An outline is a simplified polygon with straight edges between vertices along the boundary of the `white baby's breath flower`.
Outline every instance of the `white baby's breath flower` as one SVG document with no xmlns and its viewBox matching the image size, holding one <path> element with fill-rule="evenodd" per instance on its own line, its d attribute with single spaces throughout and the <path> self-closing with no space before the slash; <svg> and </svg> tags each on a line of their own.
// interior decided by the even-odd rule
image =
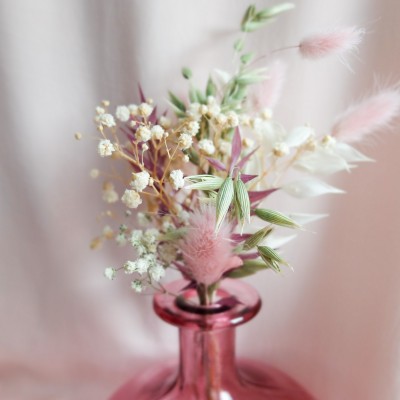
<svg viewBox="0 0 400 400">
<path fill-rule="evenodd" d="M 325 135 L 322 139 L 321 144 L 326 147 L 334 146 L 336 143 L 336 139 L 330 135 Z"/>
<path fill-rule="evenodd" d="M 116 113 L 115 111 L 116 118 L 122 122 L 126 122 L 129 120 L 130 116 L 130 111 L 128 107 L 126 106 L 121 105 L 116 108 Z"/>
<path fill-rule="evenodd" d="M 96 110 L 96 114 L 99 115 L 103 114 L 105 113 L 105 109 L 103 107 L 97 106 L 95 110 Z"/>
<path fill-rule="evenodd" d="M 183 157 L 183 161 L 186 163 L 188 163 L 190 160 L 188 155 L 184 155 Z"/>
<path fill-rule="evenodd" d="M 149 128 L 145 126 L 141 126 L 137 129 L 136 134 L 136 138 L 138 142 L 142 142 L 140 141 L 146 142 L 151 139 L 152 134 Z"/>
<path fill-rule="evenodd" d="M 251 117 L 249 115 L 245 114 L 241 114 L 239 117 L 239 121 L 240 125 L 245 126 L 250 126 L 251 124 Z"/>
<path fill-rule="evenodd" d="M 125 246 L 127 242 L 127 239 L 125 234 L 121 233 L 120 233 L 116 236 L 115 240 L 118 246 Z"/>
<path fill-rule="evenodd" d="M 145 288 L 143 283 L 139 280 L 135 280 L 131 282 L 131 288 L 137 293 L 142 293 Z"/>
<path fill-rule="evenodd" d="M 230 154 L 231 150 L 231 143 L 227 141 L 223 140 L 220 140 L 218 144 L 218 148 L 221 153 L 225 155 Z"/>
<path fill-rule="evenodd" d="M 138 106 L 135 104 L 130 104 L 129 106 L 128 104 L 128 109 L 130 113 L 131 116 L 137 116 L 138 114 Z"/>
<path fill-rule="evenodd" d="M 146 255 L 153 257 L 157 250 L 157 243 L 159 235 L 159 233 L 158 229 L 152 228 L 150 228 L 145 231 L 143 235 L 143 243 L 145 247 L 148 254 Z"/>
<path fill-rule="evenodd" d="M 273 114 L 273 113 L 272 109 L 268 108 L 266 108 L 262 110 L 260 114 L 262 119 L 266 120 L 270 120 L 272 118 Z"/>
<path fill-rule="evenodd" d="M 186 126 L 187 132 L 188 133 L 193 136 L 195 136 L 198 132 L 200 128 L 198 121 L 192 120 L 194 121 L 189 121 Z"/>
<path fill-rule="evenodd" d="M 245 137 L 242 142 L 243 146 L 246 148 L 250 148 L 254 146 L 254 140 L 250 138 L 246 137 Z"/>
<path fill-rule="evenodd" d="M 147 258 L 145 257 L 143 257 L 136 260 L 136 272 L 142 275 L 146 273 L 150 267 L 150 264 Z"/>
<path fill-rule="evenodd" d="M 273 154 L 277 157 L 283 157 L 289 154 L 290 150 L 289 146 L 285 143 L 283 142 L 282 142 L 275 144 L 275 145 L 273 149 Z"/>
<path fill-rule="evenodd" d="M 227 118 L 225 114 L 219 113 L 221 114 L 216 115 L 215 117 L 215 121 L 217 125 L 222 127 L 223 126 L 227 123 Z"/>
<path fill-rule="evenodd" d="M 207 105 L 201 104 L 199 108 L 199 113 L 202 115 L 206 115 L 208 113 L 208 109 L 209 110 Z"/>
<path fill-rule="evenodd" d="M 149 150 L 149 145 L 148 147 L 147 143 L 144 143 L 142 147 L 142 152 L 145 152 Z"/>
<path fill-rule="evenodd" d="M 133 190 L 126 189 L 122 197 L 121 196 L 121 201 L 129 208 L 136 208 L 142 203 L 142 199 L 137 191 Z"/>
<path fill-rule="evenodd" d="M 101 140 L 98 145 L 98 152 L 101 157 L 111 156 L 115 149 L 114 145 L 112 144 L 110 140 L 106 139 L 102 140 Z"/>
<path fill-rule="evenodd" d="M 161 140 L 163 137 L 165 132 L 163 127 L 159 125 L 154 125 L 151 129 L 151 134 L 153 139 L 157 140 Z"/>
<path fill-rule="evenodd" d="M 192 137 L 190 134 L 186 133 L 183 133 L 179 136 L 178 141 L 178 147 L 183 150 L 187 149 L 191 147 L 193 142 Z"/>
<path fill-rule="evenodd" d="M 152 279 L 158 282 L 165 274 L 165 270 L 163 266 L 160 264 L 158 263 L 153 266 L 149 268 L 149 274 Z"/>
<path fill-rule="evenodd" d="M 226 113 L 227 121 L 227 125 L 232 128 L 235 127 L 237 127 L 239 124 L 239 118 L 237 114 L 233 111 L 229 111 Z"/>
<path fill-rule="evenodd" d="M 200 104 L 196 102 L 189 104 L 189 110 L 188 108 L 187 114 L 195 120 L 200 119 L 201 115 L 200 110 Z"/>
<path fill-rule="evenodd" d="M 175 190 L 178 190 L 183 187 L 185 182 L 183 176 L 184 176 L 182 171 L 178 169 L 179 170 L 174 170 L 170 172 L 169 179 L 169 181 Z"/>
<path fill-rule="evenodd" d="M 141 230 L 136 230 L 138 229 L 134 230 L 131 233 L 130 241 L 132 245 L 133 246 L 135 247 L 141 244 L 143 235 L 143 231 Z"/>
<path fill-rule="evenodd" d="M 78 132 L 77 131 L 74 135 L 74 138 L 79 141 L 79 139 L 80 141 L 83 137 L 82 133 Z"/>
<path fill-rule="evenodd" d="M 201 139 L 198 144 L 201 151 L 202 151 L 207 155 L 211 155 L 215 153 L 215 147 L 212 141 L 213 140 L 207 139 Z"/>
<path fill-rule="evenodd" d="M 105 113 L 98 116 L 97 121 L 103 126 L 108 127 L 110 128 L 115 126 L 116 124 L 113 116 L 110 114 Z"/>
<path fill-rule="evenodd" d="M 153 107 L 149 104 L 145 102 L 143 103 L 141 103 L 138 108 L 138 111 L 141 116 L 146 117 L 146 118 L 150 116 L 153 111 Z"/>
<path fill-rule="evenodd" d="M 111 184 L 111 187 L 106 187 L 108 188 L 103 189 L 102 196 L 103 201 L 104 201 L 111 204 L 117 202 L 119 199 L 118 193 L 115 191 L 113 186 Z"/>
<path fill-rule="evenodd" d="M 134 274 L 132 273 L 136 272 L 136 263 L 128 260 L 128 262 L 127 260 L 123 266 L 123 267 L 125 274 Z"/>
<path fill-rule="evenodd" d="M 114 280 L 116 276 L 116 272 L 117 272 L 115 268 L 109 267 L 105 269 L 104 274 L 105 277 L 110 280 Z"/>
<path fill-rule="evenodd" d="M 219 115 L 221 111 L 221 109 L 219 105 L 215 103 L 213 104 L 208 105 L 208 110 L 207 114 L 211 117 L 214 117 Z"/>
<path fill-rule="evenodd" d="M 146 171 L 141 171 L 143 172 L 136 173 L 132 173 L 133 180 L 129 183 L 131 187 L 138 192 L 141 192 L 148 186 L 150 177 L 149 173 Z"/>
<path fill-rule="evenodd" d="M 207 103 L 208 105 L 212 105 L 215 104 L 216 100 L 214 96 L 209 95 L 208 97 L 207 95 Z"/>
<path fill-rule="evenodd" d="M 167 129 L 171 127 L 171 121 L 168 117 L 162 116 L 159 119 L 159 124 L 165 129 Z"/>
</svg>

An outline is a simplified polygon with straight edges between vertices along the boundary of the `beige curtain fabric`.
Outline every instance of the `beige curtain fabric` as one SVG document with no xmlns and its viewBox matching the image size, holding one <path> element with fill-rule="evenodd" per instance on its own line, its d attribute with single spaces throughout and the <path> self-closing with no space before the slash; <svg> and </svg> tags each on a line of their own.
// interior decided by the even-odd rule
<svg viewBox="0 0 400 400">
<path fill-rule="evenodd" d="M 110 246 L 93 253 L 87 245 L 107 221 L 96 221 L 96 217 L 104 208 L 100 194 L 101 182 L 89 179 L 89 168 L 102 164 L 96 154 L 95 130 L 92 120 L 95 106 L 106 97 L 115 105 L 137 101 L 137 81 L 141 83 L 147 94 L 163 105 L 167 88 L 183 94 L 186 84 L 180 77 L 180 67 L 191 66 L 198 84 L 204 84 L 209 68 L 231 68 L 231 44 L 247 2 L 222 0 L 151 0 L 145 1 L 107 0 L 1 0 L 0 5 L 0 107 L 1 125 L 0 166 L 1 213 L 0 322 L 0 398 L 10 400 L 105 400 L 119 384 L 154 361 L 174 355 L 177 350 L 177 331 L 158 320 L 151 310 L 151 297 L 133 295 L 127 281 L 107 282 L 102 275 L 103 267 L 123 263 L 128 256 Z M 312 225 L 284 250 L 295 270 L 280 276 L 265 272 L 250 280 L 265 301 L 260 316 L 239 331 L 238 354 L 259 358 L 291 374 L 320 400 L 391 400 L 400 398 L 400 262 L 399 164 L 400 132 L 399 124 L 389 133 L 369 140 L 361 149 L 376 161 L 330 180 L 349 194 L 322 197 L 312 201 L 293 202 L 279 196 L 269 204 L 284 211 L 327 212 L 331 217 Z M 334 118 L 346 105 L 379 87 L 397 82 L 400 77 L 400 3 L 393 0 L 316 1 L 297 0 L 296 9 L 251 39 L 251 46 L 261 52 L 296 43 L 305 35 L 319 29 L 339 25 L 361 25 L 368 30 L 359 54 L 347 58 L 353 73 L 335 57 L 315 62 L 301 60 L 294 50 L 281 55 L 289 63 L 288 80 L 275 116 L 288 128 L 308 122 L 319 132 L 327 132 Z M 73 140 L 73 133 L 79 129 L 87 137 L 81 143 Z M 258 6 L 272 3 L 257 1 Z"/>
</svg>

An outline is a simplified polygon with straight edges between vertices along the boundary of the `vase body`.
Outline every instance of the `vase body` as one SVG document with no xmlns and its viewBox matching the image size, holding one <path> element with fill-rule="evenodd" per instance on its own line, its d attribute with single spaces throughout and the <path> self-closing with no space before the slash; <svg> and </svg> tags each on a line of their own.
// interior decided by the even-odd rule
<svg viewBox="0 0 400 400">
<path fill-rule="evenodd" d="M 257 314 L 261 306 L 261 301 L 256 291 L 250 286 L 241 281 L 225 279 L 217 292 L 218 302 L 211 306 L 196 305 L 196 290 L 184 288 L 188 285 L 186 281 L 176 281 L 168 285 L 168 292 L 181 294 L 178 302 L 176 297 L 165 294 L 159 294 L 154 297 L 154 307 L 157 314 L 165 321 L 177 326 L 179 330 L 180 355 L 179 361 L 162 364 L 137 376 L 118 390 L 109 400 L 313 400 L 310 395 L 294 381 L 285 374 L 271 367 L 248 360 L 235 360 L 235 334 L 236 326 L 248 321 Z"/>
</svg>

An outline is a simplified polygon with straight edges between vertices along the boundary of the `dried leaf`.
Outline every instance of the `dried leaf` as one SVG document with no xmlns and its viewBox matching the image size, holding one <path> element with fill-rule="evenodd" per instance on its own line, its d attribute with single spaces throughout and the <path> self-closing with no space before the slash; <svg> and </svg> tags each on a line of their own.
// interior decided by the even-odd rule
<svg viewBox="0 0 400 400">
<path fill-rule="evenodd" d="M 273 228 L 269 227 L 266 227 L 261 229 L 252 235 L 244 242 L 243 246 L 242 246 L 244 251 L 248 251 L 257 246 L 265 239 L 265 237 L 271 233 Z"/>
<path fill-rule="evenodd" d="M 234 197 L 234 184 L 232 179 L 229 175 L 223 182 L 218 192 L 216 204 L 216 231 L 218 231 L 228 211 Z"/>
<path fill-rule="evenodd" d="M 239 267 L 229 271 L 224 275 L 225 277 L 234 278 L 241 278 L 252 275 L 261 270 L 264 270 L 270 268 L 266 263 L 260 260 L 247 260 L 245 261 L 244 261 L 242 266 Z"/>
<path fill-rule="evenodd" d="M 277 211 L 269 209 L 255 209 L 254 211 L 257 216 L 261 219 L 272 224 L 286 227 L 291 228 L 299 228 L 300 226 L 293 220 L 287 216 Z"/>
<path fill-rule="evenodd" d="M 332 193 L 344 193 L 344 191 L 329 185 L 327 183 L 314 179 L 304 179 L 297 181 L 293 182 L 286 185 L 281 188 L 283 190 L 287 193 L 295 197 L 300 198 L 304 198 L 313 197 L 325 194 Z"/>
<path fill-rule="evenodd" d="M 235 192 L 238 204 L 241 212 L 241 216 L 245 222 L 249 223 L 250 221 L 250 202 L 248 193 L 244 183 L 243 182 L 239 177 L 235 182 Z"/>
</svg>

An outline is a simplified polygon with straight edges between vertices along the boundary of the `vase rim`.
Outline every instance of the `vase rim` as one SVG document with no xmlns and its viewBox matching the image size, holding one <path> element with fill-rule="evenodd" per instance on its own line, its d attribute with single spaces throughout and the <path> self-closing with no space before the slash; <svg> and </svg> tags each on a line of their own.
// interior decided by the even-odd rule
<svg viewBox="0 0 400 400">
<path fill-rule="evenodd" d="M 207 330 L 225 328 L 231 326 L 239 325 L 253 318 L 258 312 L 261 306 L 261 300 L 256 290 L 251 286 L 240 280 L 231 279 L 227 278 L 222 281 L 217 291 L 222 300 L 209 306 L 204 306 L 186 301 L 195 295 L 195 289 L 191 288 L 187 280 L 178 280 L 169 283 L 165 286 L 169 293 L 174 293 L 176 296 L 166 293 L 155 294 L 153 303 L 154 309 L 161 319 L 175 326 Z"/>
</svg>

